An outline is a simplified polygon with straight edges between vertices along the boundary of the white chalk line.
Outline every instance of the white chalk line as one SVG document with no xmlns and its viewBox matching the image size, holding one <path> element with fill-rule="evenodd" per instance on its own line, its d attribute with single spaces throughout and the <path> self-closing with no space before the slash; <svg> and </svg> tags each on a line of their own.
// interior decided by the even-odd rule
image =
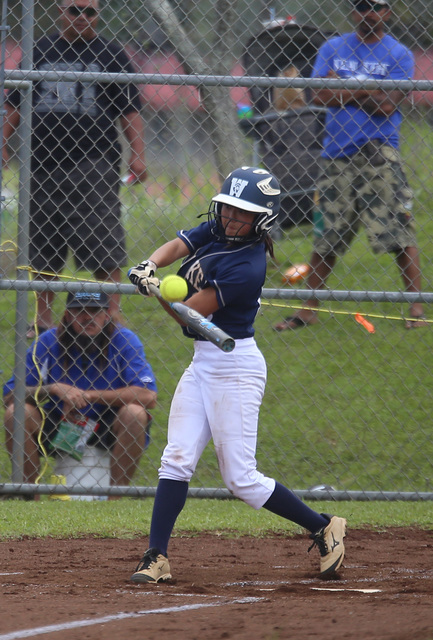
<svg viewBox="0 0 433 640">
<path fill-rule="evenodd" d="M 227 583 L 223 586 L 232 586 L 245 587 L 249 586 L 260 587 L 259 591 L 274 591 L 279 586 L 290 584 L 286 581 L 246 581 L 242 582 Z M 348 591 L 364 593 L 378 593 L 383 591 L 381 589 L 373 588 L 355 588 L 345 587 L 341 588 L 327 587 L 310 587 L 310 589 L 320 591 Z M 302 580 L 299 584 L 311 584 L 315 580 Z M 364 579 L 364 581 L 371 582 L 371 580 Z M 340 584 L 345 582 L 343 581 L 339 581 Z M 356 581 L 361 583 L 362 580 Z"/>
<path fill-rule="evenodd" d="M 245 581 L 233 582 L 225 583 L 223 586 L 229 587 L 233 586 L 237 587 L 260 586 L 266 586 L 264 585 L 270 586 L 275 585 L 273 586 L 286 585 L 290 583 L 286 580 L 279 580 L 277 581 Z"/>
<path fill-rule="evenodd" d="M 365 593 L 367 594 L 372 593 L 380 593 L 383 591 L 380 589 L 376 589 L 370 588 L 366 589 L 348 588 L 327 588 L 311 587 L 312 590 L 322 591 L 333 592 L 343 592 L 347 591 Z"/>
<path fill-rule="evenodd" d="M 201 594 L 191 593 L 186 593 L 161 591 L 157 592 L 155 590 L 151 591 L 133 590 L 122 590 L 116 589 L 116 593 L 122 595 L 133 595 L 138 597 L 145 596 L 154 596 L 167 598 L 168 596 L 172 597 L 195 598 L 203 598 L 222 599 L 228 596 L 211 595 L 208 593 Z"/>
<path fill-rule="evenodd" d="M 198 603 L 189 605 L 166 607 L 161 608 L 128 613 L 124 612 L 93 619 L 80 620 L 72 622 L 55 624 L 18 631 L 14 631 L 9 633 L 0 635 L 0 640 L 19 640 L 23 638 L 30 638 L 38 635 L 79 628 L 97 625 L 115 621 L 137 618 L 152 614 L 160 614 L 175 613 L 199 609 L 240 604 L 251 604 L 263 600 L 263 598 L 257 597 L 247 597 L 223 602 L 203 603 Z"/>
</svg>

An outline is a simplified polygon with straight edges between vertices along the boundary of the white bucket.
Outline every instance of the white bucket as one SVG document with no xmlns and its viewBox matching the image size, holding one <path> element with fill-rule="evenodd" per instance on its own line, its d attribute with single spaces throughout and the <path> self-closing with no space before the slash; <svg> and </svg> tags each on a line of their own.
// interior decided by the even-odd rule
<svg viewBox="0 0 433 640">
<path fill-rule="evenodd" d="M 86 447 L 82 459 L 79 461 L 66 454 L 57 458 L 55 468 L 53 474 L 66 477 L 66 486 L 78 485 L 81 487 L 110 487 L 110 452 L 97 447 Z M 87 501 L 98 500 L 106 500 L 107 496 L 77 495 L 70 495 L 71 499 Z"/>
</svg>

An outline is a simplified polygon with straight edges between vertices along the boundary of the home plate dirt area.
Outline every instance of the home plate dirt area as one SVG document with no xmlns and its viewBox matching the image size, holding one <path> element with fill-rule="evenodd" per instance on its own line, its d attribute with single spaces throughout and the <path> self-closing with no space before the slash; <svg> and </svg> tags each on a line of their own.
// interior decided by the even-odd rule
<svg viewBox="0 0 433 640">
<path fill-rule="evenodd" d="M 409 528 L 383 530 L 350 530 L 346 539 L 346 558 L 339 578 L 325 581 L 317 578 L 318 552 L 314 549 L 308 554 L 309 539 L 305 536 L 253 538 L 229 538 L 214 534 L 172 538 L 169 556 L 173 578 L 170 583 L 155 585 L 137 585 L 128 581 L 146 547 L 147 539 L 122 540 L 93 538 L 66 540 L 59 539 L 0 541 L 0 640 L 35 638 L 43 640 L 169 640 L 219 640 L 342 639 L 433 640 L 433 531 Z"/>
</svg>

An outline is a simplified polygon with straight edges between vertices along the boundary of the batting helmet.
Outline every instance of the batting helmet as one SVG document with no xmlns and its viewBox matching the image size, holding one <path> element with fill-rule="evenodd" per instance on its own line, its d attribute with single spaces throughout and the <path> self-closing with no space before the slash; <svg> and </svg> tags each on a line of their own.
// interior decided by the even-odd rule
<svg viewBox="0 0 433 640">
<path fill-rule="evenodd" d="M 230 173 L 223 184 L 219 193 L 211 199 L 214 204 L 209 213 L 214 216 L 217 224 L 213 228 L 218 236 L 230 241 L 242 242 L 262 239 L 268 234 L 278 215 L 280 204 L 280 187 L 277 179 L 268 171 L 262 168 L 245 166 L 237 169 Z M 222 203 L 256 214 L 250 233 L 244 236 L 227 237 L 221 222 Z"/>
</svg>

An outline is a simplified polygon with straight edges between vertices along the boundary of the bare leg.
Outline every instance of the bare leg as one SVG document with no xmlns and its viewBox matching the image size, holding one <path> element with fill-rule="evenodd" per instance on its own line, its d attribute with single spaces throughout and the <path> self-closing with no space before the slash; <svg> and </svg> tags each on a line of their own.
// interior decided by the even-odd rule
<svg viewBox="0 0 433 640">
<path fill-rule="evenodd" d="M 111 461 L 111 484 L 115 486 L 129 484 L 135 472 L 142 455 L 145 444 L 145 433 L 148 422 L 148 414 L 146 410 L 143 406 L 136 404 L 130 404 L 121 408 L 113 424 L 113 432 L 116 437 L 116 442 L 112 450 Z"/>
<path fill-rule="evenodd" d="M 335 265 L 336 260 L 335 256 L 321 256 L 313 251 L 310 263 L 311 267 L 311 271 L 307 281 L 307 288 L 314 290 L 324 288 L 327 280 Z M 316 312 L 319 307 L 319 301 L 313 298 L 304 302 L 303 306 L 308 308 L 299 310 L 296 316 L 290 317 L 275 326 L 275 330 L 282 331 L 288 329 L 295 329 L 303 326 L 316 324 L 318 321 Z"/>
<path fill-rule="evenodd" d="M 412 292 L 421 292 L 421 274 L 418 248 L 414 246 L 411 247 L 407 247 L 402 251 L 396 255 L 396 260 L 401 272 L 405 291 Z M 414 303 L 410 305 L 410 316 L 420 320 L 412 321 L 407 324 L 407 328 L 416 328 L 428 325 L 423 319 L 423 307 L 421 303 Z"/>
<path fill-rule="evenodd" d="M 24 482 L 34 483 L 39 473 L 39 454 L 37 444 L 37 437 L 41 424 L 42 419 L 40 411 L 35 406 L 25 403 L 25 433 L 24 456 Z M 5 411 L 4 419 L 6 435 L 6 447 L 11 460 L 13 452 L 13 430 L 14 406 L 12 402 Z"/>
</svg>

